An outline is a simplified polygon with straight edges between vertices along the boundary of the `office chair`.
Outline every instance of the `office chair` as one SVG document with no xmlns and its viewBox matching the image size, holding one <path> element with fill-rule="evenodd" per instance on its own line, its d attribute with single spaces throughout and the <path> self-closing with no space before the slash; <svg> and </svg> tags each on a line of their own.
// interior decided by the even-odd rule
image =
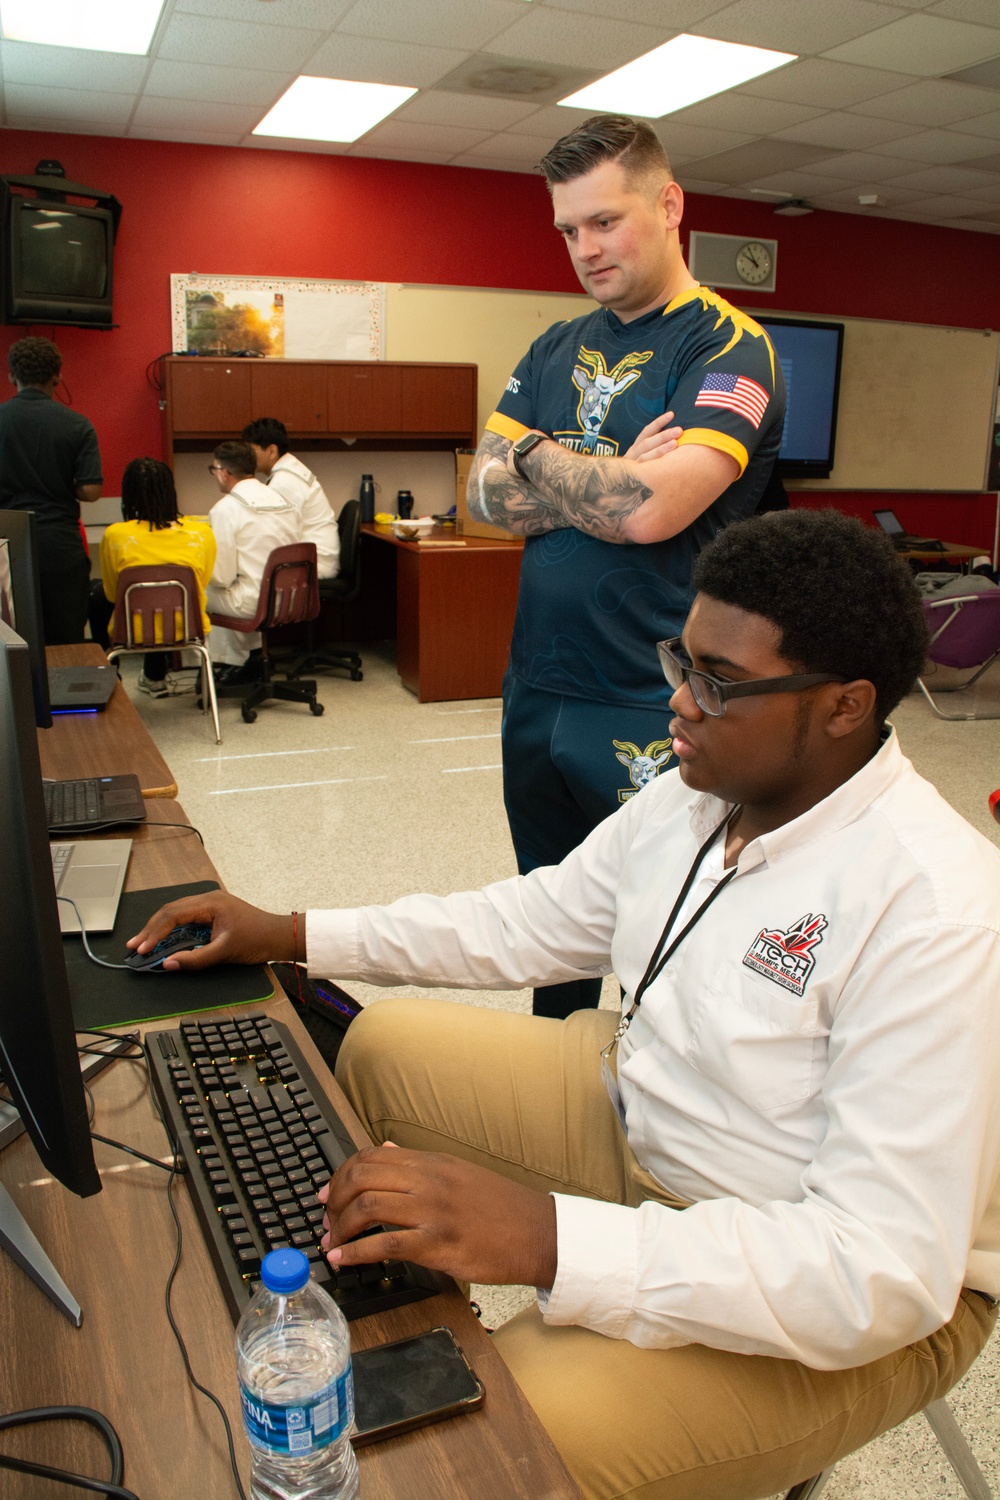
<svg viewBox="0 0 1000 1500">
<path fill-rule="evenodd" d="M 970 587 L 967 591 L 922 600 L 922 606 L 931 635 L 927 658 L 938 665 L 973 672 L 964 681 L 950 685 L 937 685 L 936 693 L 961 692 L 974 685 L 1000 656 L 1000 589 L 975 590 Z M 917 681 L 933 711 L 940 718 L 954 720 L 1000 717 L 1000 710 L 948 712 L 939 706 L 922 675 Z"/>
<path fill-rule="evenodd" d="M 930 1403 L 923 1412 L 966 1495 L 972 1500 L 993 1500 L 992 1492 L 946 1400 L 942 1398 Z M 834 1472 L 833 1466 L 795 1486 L 785 1494 L 784 1500 L 816 1500 Z"/>
<path fill-rule="evenodd" d="M 217 745 L 222 741 L 214 680 L 205 638 L 197 583 L 191 566 L 166 563 L 125 567 L 118 576 L 114 611 L 109 626 L 110 645 L 107 654 L 111 661 L 123 654 L 146 654 L 161 648 L 168 651 L 191 650 L 198 655 L 201 665 L 201 706 L 204 712 L 211 711 Z"/>
<path fill-rule="evenodd" d="M 321 716 L 325 707 L 316 700 L 316 681 L 301 678 L 294 669 L 281 680 L 275 680 L 268 636 L 272 629 L 313 619 L 320 609 L 317 583 L 317 551 L 314 543 L 299 543 L 274 549 L 269 555 L 262 580 L 256 612 L 252 618 L 233 617 L 213 612 L 209 613 L 213 625 L 249 634 L 259 631 L 261 636 L 261 679 L 253 683 L 219 685 L 218 692 L 222 697 L 243 696 L 241 711 L 245 723 L 255 722 L 259 705 L 271 699 L 308 703 L 312 715 Z"/>
<path fill-rule="evenodd" d="M 329 601 L 345 603 L 356 598 L 360 590 L 360 505 L 357 499 L 346 501 L 337 520 L 340 540 L 340 568 L 336 577 L 318 582 L 320 606 Z M 294 675 L 305 670 L 311 672 L 324 668 L 342 668 L 348 671 L 352 681 L 362 681 L 362 659 L 355 651 L 330 644 L 316 644 L 314 626 L 311 621 L 308 626 L 304 654 L 293 659 L 290 670 Z"/>
</svg>

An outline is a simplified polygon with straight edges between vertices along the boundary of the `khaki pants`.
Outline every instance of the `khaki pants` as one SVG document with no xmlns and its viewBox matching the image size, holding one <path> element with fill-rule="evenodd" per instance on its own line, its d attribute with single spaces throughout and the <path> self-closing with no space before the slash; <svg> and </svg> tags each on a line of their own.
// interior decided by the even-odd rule
<svg viewBox="0 0 1000 1500">
<path fill-rule="evenodd" d="M 949 1323 L 929 1338 L 869 1364 L 845 1371 L 816 1371 L 790 1360 L 730 1353 L 695 1345 L 662 1351 L 645 1349 L 577 1327 L 546 1327 L 533 1307 L 495 1332 L 495 1343 L 589 1500 L 747 1500 L 772 1494 L 818 1472 L 944 1394 L 970 1366 L 991 1333 L 997 1314 L 975 1293 L 964 1292 Z M 373 1137 L 413 1148 L 448 1152 L 543 1191 L 554 1190 L 632 1205 L 650 1198 L 684 1209 L 636 1163 L 601 1083 L 599 1054 L 618 1020 L 611 1012 L 580 1011 L 564 1022 L 443 1002 L 409 999 L 374 1003 L 351 1025 L 340 1054 L 336 1075 Z"/>
</svg>

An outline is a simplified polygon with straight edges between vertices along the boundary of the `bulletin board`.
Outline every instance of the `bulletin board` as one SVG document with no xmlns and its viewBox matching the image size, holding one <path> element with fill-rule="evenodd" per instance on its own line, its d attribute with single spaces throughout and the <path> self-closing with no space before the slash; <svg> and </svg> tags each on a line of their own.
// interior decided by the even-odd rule
<svg viewBox="0 0 1000 1500">
<path fill-rule="evenodd" d="M 381 283 L 193 274 L 171 274 L 172 339 L 174 352 L 242 354 L 303 359 L 377 360 L 385 357 L 384 287 Z"/>
</svg>

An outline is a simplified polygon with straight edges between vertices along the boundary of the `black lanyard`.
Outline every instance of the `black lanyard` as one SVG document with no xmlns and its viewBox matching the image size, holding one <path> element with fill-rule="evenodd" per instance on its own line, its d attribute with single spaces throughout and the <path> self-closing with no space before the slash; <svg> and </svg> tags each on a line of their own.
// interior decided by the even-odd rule
<svg viewBox="0 0 1000 1500">
<path fill-rule="evenodd" d="M 696 925 L 708 908 L 737 873 L 736 865 L 726 873 L 692 915 L 678 934 L 670 941 L 670 934 L 679 913 L 694 883 L 700 867 L 721 833 L 726 830 L 740 809 L 736 807 L 732 809 L 699 849 L 648 962 L 645 972 L 636 990 L 630 1010 L 621 1020 L 611 1041 L 601 1054 L 606 1056 L 628 1029 L 647 989 L 658 977 L 683 940 Z"/>
</svg>

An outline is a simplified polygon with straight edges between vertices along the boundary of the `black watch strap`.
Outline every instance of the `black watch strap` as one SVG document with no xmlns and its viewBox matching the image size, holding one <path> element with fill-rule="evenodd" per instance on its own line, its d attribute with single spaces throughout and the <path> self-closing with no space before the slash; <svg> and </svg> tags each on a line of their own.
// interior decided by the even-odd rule
<svg viewBox="0 0 1000 1500">
<path fill-rule="evenodd" d="M 529 477 L 524 471 L 521 465 L 521 459 L 541 442 L 545 440 L 544 435 L 537 432 L 528 432 L 514 442 L 512 446 L 514 467 L 519 475 L 530 483 Z"/>
</svg>

